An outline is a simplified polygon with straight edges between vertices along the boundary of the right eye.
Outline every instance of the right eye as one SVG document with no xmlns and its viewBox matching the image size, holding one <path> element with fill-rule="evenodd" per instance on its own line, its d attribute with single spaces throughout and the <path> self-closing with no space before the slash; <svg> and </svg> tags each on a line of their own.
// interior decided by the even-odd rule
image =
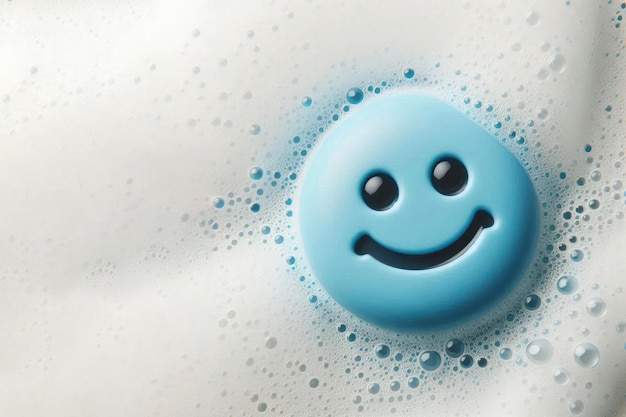
<svg viewBox="0 0 626 417">
<path fill-rule="evenodd" d="M 364 182 L 361 193 L 363 201 L 372 209 L 378 211 L 383 211 L 391 208 L 397 199 L 399 191 L 395 180 L 387 174 L 383 173 L 375 173 Z"/>
</svg>

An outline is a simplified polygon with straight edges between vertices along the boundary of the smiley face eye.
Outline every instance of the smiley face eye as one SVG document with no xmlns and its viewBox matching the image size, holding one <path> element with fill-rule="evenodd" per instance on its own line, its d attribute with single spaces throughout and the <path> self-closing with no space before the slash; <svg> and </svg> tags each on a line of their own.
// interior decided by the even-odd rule
<svg viewBox="0 0 626 417">
<path fill-rule="evenodd" d="M 440 193 L 447 196 L 452 196 L 460 193 L 465 188 L 468 178 L 467 168 L 458 159 L 451 157 L 447 157 L 438 161 L 434 166 L 431 175 L 431 181 L 434 188 Z"/>
<path fill-rule="evenodd" d="M 363 201 L 372 209 L 378 211 L 383 211 L 391 208 L 397 199 L 399 191 L 395 180 L 387 174 L 383 173 L 375 173 L 364 182 L 361 192 Z"/>
</svg>

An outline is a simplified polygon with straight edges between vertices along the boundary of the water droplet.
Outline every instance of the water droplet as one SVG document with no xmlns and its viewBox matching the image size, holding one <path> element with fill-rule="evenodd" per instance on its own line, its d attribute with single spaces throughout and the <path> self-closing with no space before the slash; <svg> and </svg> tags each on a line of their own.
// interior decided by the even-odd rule
<svg viewBox="0 0 626 417">
<path fill-rule="evenodd" d="M 219 209 L 223 208 L 225 203 L 224 199 L 220 198 L 216 198 L 213 200 L 213 204 L 215 208 Z"/>
<path fill-rule="evenodd" d="M 536 364 L 545 364 L 552 358 L 554 350 L 550 342 L 545 339 L 538 339 L 528 344 L 526 351 L 526 355 L 530 361 Z"/>
<path fill-rule="evenodd" d="M 312 98 L 308 96 L 304 96 L 301 100 L 301 103 L 303 107 L 310 107 L 312 104 Z"/>
<path fill-rule="evenodd" d="M 390 348 L 386 345 L 382 344 L 380 344 L 375 347 L 375 353 L 377 357 L 382 358 L 386 358 L 389 356 L 390 352 Z"/>
<path fill-rule="evenodd" d="M 440 366 L 441 362 L 441 358 L 439 354 L 435 351 L 426 351 L 421 354 L 419 358 L 419 362 L 423 369 L 430 371 L 436 370 Z"/>
<path fill-rule="evenodd" d="M 269 337 L 265 342 L 265 344 L 266 348 L 270 349 L 274 349 L 277 346 L 278 342 L 276 337 Z"/>
<path fill-rule="evenodd" d="M 254 124 L 249 127 L 249 132 L 251 135 L 255 135 L 255 136 L 259 134 L 261 130 L 261 128 L 259 125 L 255 124 Z"/>
<path fill-rule="evenodd" d="M 591 368 L 595 367 L 598 363 L 600 358 L 598 349 L 591 343 L 586 342 L 578 345 L 574 348 L 573 352 L 575 361 L 581 366 L 587 368 Z"/>
<path fill-rule="evenodd" d="M 566 66 L 566 61 L 562 54 L 556 52 L 549 58 L 548 59 L 548 64 L 551 70 L 558 73 L 562 73 L 565 70 Z"/>
<path fill-rule="evenodd" d="M 452 358 L 457 358 L 461 356 L 464 352 L 465 346 L 464 342 L 458 339 L 452 339 L 445 343 L 445 351 L 448 356 Z"/>
<path fill-rule="evenodd" d="M 588 313 L 593 317 L 599 317 L 603 316 L 606 312 L 606 304 L 601 298 L 597 297 L 593 297 L 586 301 L 585 307 Z"/>
<path fill-rule="evenodd" d="M 578 415 L 582 413 L 584 409 L 584 403 L 580 400 L 574 400 L 569 403 L 569 411 L 573 414 Z"/>
<path fill-rule="evenodd" d="M 579 262 L 583 260 L 584 256 L 583 252 L 581 250 L 575 249 L 577 250 L 573 250 L 570 254 L 570 258 L 575 262 Z"/>
<path fill-rule="evenodd" d="M 416 377 L 410 377 L 407 383 L 410 388 L 414 388 L 418 387 L 419 383 L 419 379 Z"/>
<path fill-rule="evenodd" d="M 346 98 L 349 103 L 353 104 L 357 104 L 361 102 L 363 100 L 364 96 L 363 91 L 359 88 L 355 87 L 350 89 L 349 89 L 347 93 L 346 94 Z"/>
<path fill-rule="evenodd" d="M 368 386 L 368 392 L 371 394 L 376 394 L 380 391 L 380 387 L 378 383 L 373 383 L 369 385 Z"/>
<path fill-rule="evenodd" d="M 512 358 L 512 350 L 509 348 L 501 348 L 499 351 L 499 357 L 504 360 L 508 360 Z"/>
<path fill-rule="evenodd" d="M 252 167 L 249 172 L 249 176 L 254 180 L 260 180 L 263 176 L 263 169 L 259 167 Z"/>
<path fill-rule="evenodd" d="M 562 368 L 557 368 L 552 371 L 553 379 L 557 384 L 562 385 L 563 385 L 569 382 L 570 378 L 570 374 L 569 373 L 566 369 Z"/>
<path fill-rule="evenodd" d="M 524 306 L 527 310 L 532 311 L 536 310 L 540 307 L 541 303 L 541 299 L 538 295 L 534 294 L 529 294 L 524 300 Z"/>
<path fill-rule="evenodd" d="M 566 295 L 570 295 L 576 292 L 578 288 L 578 282 L 576 278 L 572 276 L 563 276 L 558 279 L 556 284 L 557 290 L 561 293 Z"/>
</svg>

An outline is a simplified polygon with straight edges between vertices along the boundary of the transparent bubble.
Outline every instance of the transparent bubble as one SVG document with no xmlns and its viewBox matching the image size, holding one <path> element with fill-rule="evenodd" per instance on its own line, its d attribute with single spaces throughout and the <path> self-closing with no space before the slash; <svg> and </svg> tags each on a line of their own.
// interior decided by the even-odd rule
<svg viewBox="0 0 626 417">
<path fill-rule="evenodd" d="M 582 413 L 584 409 L 584 403 L 580 400 L 574 400 L 569 403 L 569 411 L 573 414 L 577 415 Z"/>
<path fill-rule="evenodd" d="M 575 250 L 574 250 L 570 253 L 570 257 L 574 262 L 578 262 L 582 261 L 584 257 L 584 253 L 581 250 L 577 249 Z"/>
<path fill-rule="evenodd" d="M 313 378 L 309 381 L 309 385 L 311 388 L 315 388 L 319 386 L 319 379 L 315 378 Z"/>
<path fill-rule="evenodd" d="M 534 294 L 529 294 L 524 300 L 524 306 L 527 310 L 532 311 L 536 310 L 540 307 L 541 303 L 541 299 L 538 295 Z"/>
<path fill-rule="evenodd" d="M 532 13 L 529 13 L 526 19 L 527 23 L 532 26 L 534 26 L 538 24 L 540 19 L 538 14 L 534 12 L 530 12 Z"/>
<path fill-rule="evenodd" d="M 598 181 L 602 178 L 602 175 L 600 171 L 599 170 L 595 170 L 591 172 L 590 177 L 592 180 L 593 181 L 597 182 Z"/>
<path fill-rule="evenodd" d="M 512 358 L 512 350 L 509 348 L 501 348 L 499 351 L 499 357 L 504 360 L 508 360 Z"/>
<path fill-rule="evenodd" d="M 416 377 L 410 377 L 407 382 L 407 383 L 410 388 L 414 388 L 418 387 L 419 383 L 419 379 Z"/>
<path fill-rule="evenodd" d="M 570 376 L 569 371 L 563 368 L 557 368 L 552 371 L 553 379 L 557 384 L 562 385 L 567 384 L 570 380 Z"/>
<path fill-rule="evenodd" d="M 558 73 L 562 73 L 565 70 L 566 66 L 566 61 L 562 54 L 555 52 L 548 60 L 548 64 L 551 70 Z"/>
<path fill-rule="evenodd" d="M 548 118 L 549 113 L 547 109 L 543 108 L 537 112 L 537 117 L 542 120 L 544 120 Z"/>
<path fill-rule="evenodd" d="M 616 324 L 616 331 L 619 333 L 624 333 L 626 330 L 626 323 L 625 321 L 621 321 Z"/>
<path fill-rule="evenodd" d="M 432 371 L 437 369 L 441 363 L 441 358 L 439 354 L 435 351 L 425 351 L 420 355 L 419 360 L 420 364 L 422 368 L 428 371 Z"/>
<path fill-rule="evenodd" d="M 213 201 L 213 205 L 214 207 L 219 209 L 223 208 L 225 203 L 224 199 L 220 198 L 215 198 Z"/>
<path fill-rule="evenodd" d="M 255 124 L 254 124 L 249 127 L 249 132 L 251 135 L 255 135 L 255 136 L 259 134 L 261 130 L 261 128 L 259 125 Z"/>
<path fill-rule="evenodd" d="M 570 295 L 574 293 L 578 290 L 578 281 L 575 277 L 571 276 L 563 276 L 558 279 L 556 284 L 557 290 L 561 293 L 566 295 Z"/>
<path fill-rule="evenodd" d="M 271 337 L 267 339 L 265 343 L 266 348 L 270 349 L 274 349 L 277 346 L 278 342 L 276 337 Z"/>
<path fill-rule="evenodd" d="M 371 394 L 376 394 L 380 391 L 380 387 L 378 383 L 373 383 L 369 385 L 368 386 L 368 392 Z"/>
<path fill-rule="evenodd" d="M 392 381 L 390 385 L 390 389 L 393 391 L 397 391 L 401 388 L 401 384 L 397 381 Z"/>
<path fill-rule="evenodd" d="M 590 316 L 599 317 L 603 316 L 606 312 L 606 304 L 600 297 L 594 297 L 587 300 L 585 307 Z"/>
<path fill-rule="evenodd" d="M 614 180 L 612 183 L 612 187 L 616 190 L 617 190 L 621 189 L 623 185 L 621 180 Z"/>
<path fill-rule="evenodd" d="M 586 342 L 578 345 L 574 348 L 573 352 L 575 361 L 581 366 L 587 368 L 592 368 L 596 366 L 599 362 L 600 357 L 598 349 L 591 343 Z"/>
<path fill-rule="evenodd" d="M 589 201 L 589 207 L 594 210 L 598 209 L 600 206 L 600 204 L 598 200 L 594 199 L 590 200 L 592 201 Z"/>
<path fill-rule="evenodd" d="M 536 364 L 545 364 L 552 358 L 554 350 L 550 342 L 545 339 L 538 339 L 528 344 L 526 351 L 526 355 L 530 361 Z"/>
</svg>

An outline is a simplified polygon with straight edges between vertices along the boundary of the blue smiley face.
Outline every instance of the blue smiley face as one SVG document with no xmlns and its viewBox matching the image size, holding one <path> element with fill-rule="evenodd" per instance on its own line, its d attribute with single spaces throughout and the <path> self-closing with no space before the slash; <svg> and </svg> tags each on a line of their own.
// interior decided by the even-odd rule
<svg viewBox="0 0 626 417">
<path fill-rule="evenodd" d="M 538 234 L 538 201 L 531 181 L 517 159 L 485 131 L 457 111 L 436 99 L 426 96 L 401 95 L 381 99 L 366 105 L 344 121 L 324 139 L 308 164 L 300 198 L 300 221 L 305 251 L 314 273 L 330 295 L 344 307 L 364 320 L 389 328 L 423 330 L 450 327 L 478 318 L 499 303 L 516 285 L 523 276 L 534 255 Z"/>
</svg>

